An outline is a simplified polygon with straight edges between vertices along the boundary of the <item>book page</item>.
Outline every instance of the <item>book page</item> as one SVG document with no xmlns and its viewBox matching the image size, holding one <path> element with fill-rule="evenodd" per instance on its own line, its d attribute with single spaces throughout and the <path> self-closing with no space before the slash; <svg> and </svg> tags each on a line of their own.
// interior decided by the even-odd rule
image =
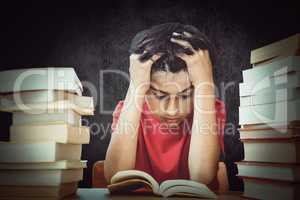
<svg viewBox="0 0 300 200">
<path fill-rule="evenodd" d="M 128 170 L 124 171 L 120 171 L 115 174 L 111 179 L 111 184 L 113 184 L 125 181 L 126 180 L 132 179 L 143 180 L 147 182 L 151 185 L 153 192 L 157 194 L 159 189 L 159 185 L 155 179 L 152 176 L 145 172 L 137 170 Z"/>
<path fill-rule="evenodd" d="M 145 188 L 145 191 L 153 191 L 152 186 L 148 181 L 141 179 L 127 179 L 129 180 L 124 180 L 120 182 L 114 183 L 107 186 L 107 187 L 111 194 L 112 193 L 126 193 L 134 191 L 141 188 Z"/>
<path fill-rule="evenodd" d="M 163 196 L 170 196 L 176 194 L 180 195 L 180 193 L 183 193 L 185 195 L 191 194 L 193 196 L 199 196 L 209 198 L 215 198 L 216 196 L 205 184 L 199 183 L 195 181 L 180 179 L 176 180 L 168 180 L 161 183 L 159 191 Z"/>
<path fill-rule="evenodd" d="M 187 196 L 196 197 L 194 196 L 205 198 L 213 198 L 213 199 L 217 198 L 217 195 L 206 187 L 197 188 L 189 186 L 179 185 L 180 186 L 175 186 L 171 187 L 164 191 L 161 195 L 165 197 L 173 196 L 177 195 L 182 196 Z"/>
</svg>

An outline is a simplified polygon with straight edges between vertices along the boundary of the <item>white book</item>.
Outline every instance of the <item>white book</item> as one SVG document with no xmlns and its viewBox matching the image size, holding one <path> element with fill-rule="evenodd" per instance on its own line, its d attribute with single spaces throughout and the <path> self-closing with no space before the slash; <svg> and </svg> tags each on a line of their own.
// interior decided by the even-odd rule
<svg viewBox="0 0 300 200">
<path fill-rule="evenodd" d="M 88 144 L 90 140 L 90 134 L 89 127 L 85 126 L 77 127 L 66 124 L 50 124 L 46 125 L 14 125 L 10 127 L 10 142 L 32 142 L 49 141 L 53 141 L 58 143 L 79 144 Z"/>
<path fill-rule="evenodd" d="M 273 77 L 267 77 L 260 81 L 254 81 L 245 83 L 241 83 L 239 84 L 239 88 L 240 96 L 245 96 L 258 95 L 267 92 L 276 92 L 280 90 L 285 90 L 289 88 L 299 88 L 300 86 L 300 71 L 296 72 L 282 75 Z"/>
<path fill-rule="evenodd" d="M 63 183 L 67 183 L 74 182 L 82 180 L 83 176 L 83 169 L 54 169 L 50 170 L 0 170 L 0 185 L 4 185 L 25 186 L 57 186 Z"/>
<path fill-rule="evenodd" d="M 300 163 L 299 151 L 300 143 L 298 138 L 296 138 L 291 139 L 246 139 L 248 140 L 243 139 L 242 141 L 244 145 L 244 161 L 255 162 L 259 162 L 282 163 Z"/>
<path fill-rule="evenodd" d="M 17 199 L 24 200 L 28 199 L 29 200 L 33 200 L 37 199 L 42 200 L 47 200 L 49 199 L 54 200 L 61 199 L 64 197 L 71 195 L 75 193 L 78 187 L 78 182 L 76 181 L 77 182 L 65 183 L 55 186 L 6 186 L 0 186 L 0 199 L 6 199 L 6 200 L 10 199 L 17 200 Z"/>
<path fill-rule="evenodd" d="M 300 71 L 300 56 L 291 56 L 284 58 L 264 65 L 260 67 L 252 68 L 244 70 L 243 69 L 242 75 L 243 73 L 243 79 L 244 83 L 256 82 L 261 81 L 265 78 L 268 77 L 276 76 L 284 74 L 295 71 Z"/>
<path fill-rule="evenodd" d="M 278 102 L 271 104 L 266 104 L 251 106 L 240 106 L 239 109 L 239 123 L 240 125 L 249 124 L 262 124 L 275 123 L 279 123 L 283 122 L 288 123 L 292 121 L 299 120 L 300 118 L 300 99 L 296 99 L 298 100 L 288 101 L 284 101 Z"/>
<path fill-rule="evenodd" d="M 0 95 L 0 105 L 3 107 L 8 107 L 16 105 L 20 105 L 24 104 L 26 106 L 27 104 L 44 103 L 48 103 L 58 101 L 69 100 L 81 107 L 94 107 L 93 103 L 93 99 L 91 97 L 81 96 L 80 96 L 76 94 L 64 91 L 54 90 L 39 90 L 37 91 L 27 91 L 19 92 L 4 94 Z"/>
<path fill-rule="evenodd" d="M 242 161 L 236 163 L 238 168 L 238 176 L 257 178 L 261 178 L 273 180 L 277 180 L 295 182 L 299 182 L 300 180 L 300 165 L 298 164 L 289 164 L 275 163 L 269 164 L 271 163 L 255 162 L 248 162 Z"/>
<path fill-rule="evenodd" d="M 300 87 L 298 88 L 292 88 L 282 89 L 275 91 L 271 91 L 255 94 L 257 95 L 241 96 L 240 99 L 240 106 L 249 106 L 253 105 L 266 104 L 273 103 L 281 101 L 289 101 L 293 100 L 300 99 Z"/>
<path fill-rule="evenodd" d="M 14 104 L 10 106 L 1 106 L 0 104 L 0 111 L 9 112 L 25 112 L 31 114 L 43 114 L 52 113 L 63 112 L 67 109 L 71 109 L 81 115 L 93 115 L 94 113 L 94 109 L 93 104 L 89 104 L 85 106 L 81 104 L 74 100 L 62 100 L 58 101 L 41 103 L 23 104 Z M 84 98 L 89 98 L 92 103 L 92 97 L 86 97 Z"/>
<path fill-rule="evenodd" d="M 77 93 L 78 95 L 82 95 L 82 85 L 73 68 L 68 68 L 53 67 L 49 68 L 37 68 L 19 69 L 3 71 L 0 72 L 0 93 L 9 93 L 22 91 L 43 90 L 62 90 Z"/>
<path fill-rule="evenodd" d="M 0 162 L 5 163 L 12 163 L 45 162 L 53 162 L 61 160 L 80 160 L 81 156 L 82 145 L 76 144 L 64 144 L 52 142 L 27 143 L 1 142 L 0 143 L 0 152 L 6 152 L 0 154 Z"/>
<path fill-rule="evenodd" d="M 70 109 L 66 109 L 59 112 L 48 113 L 36 114 L 32 114 L 24 112 L 13 112 L 12 117 L 12 124 L 15 125 L 27 125 L 48 124 L 53 124 L 64 123 L 75 126 L 81 126 L 81 115 L 74 111 Z"/>
<path fill-rule="evenodd" d="M 66 160 L 59 160 L 61 161 L 51 162 L 31 163 L 0 163 L 0 170 L 5 170 L 9 169 L 14 170 L 48 170 L 67 169 L 77 169 L 86 168 L 87 166 L 87 161 L 85 160 L 72 161 Z"/>
</svg>

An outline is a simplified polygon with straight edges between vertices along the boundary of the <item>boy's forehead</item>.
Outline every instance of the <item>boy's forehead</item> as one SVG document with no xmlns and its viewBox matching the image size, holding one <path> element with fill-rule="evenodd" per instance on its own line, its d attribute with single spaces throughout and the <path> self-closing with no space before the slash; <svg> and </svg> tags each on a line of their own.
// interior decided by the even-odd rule
<svg viewBox="0 0 300 200">
<path fill-rule="evenodd" d="M 160 71 L 152 74 L 151 79 L 151 85 L 155 88 L 160 90 L 165 91 L 172 94 L 173 93 L 175 94 L 181 91 L 190 87 L 191 87 L 191 83 L 187 72 L 185 71 L 181 71 L 176 73 L 161 71 Z"/>
</svg>

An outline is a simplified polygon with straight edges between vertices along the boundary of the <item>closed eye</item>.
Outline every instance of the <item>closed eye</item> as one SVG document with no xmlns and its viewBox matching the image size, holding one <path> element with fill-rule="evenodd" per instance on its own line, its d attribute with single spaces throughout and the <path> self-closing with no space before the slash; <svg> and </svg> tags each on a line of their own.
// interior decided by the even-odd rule
<svg viewBox="0 0 300 200">
<path fill-rule="evenodd" d="M 167 97 L 169 95 L 155 95 L 156 98 L 160 100 L 161 100 Z"/>
<path fill-rule="evenodd" d="M 167 97 L 169 95 L 161 95 L 163 94 L 160 95 L 155 92 L 153 90 L 151 91 L 152 93 L 155 97 L 156 98 L 160 100 L 161 100 Z"/>
<path fill-rule="evenodd" d="M 192 95 L 182 95 L 180 96 L 182 99 L 186 99 L 190 97 Z"/>
<path fill-rule="evenodd" d="M 193 95 L 193 91 L 189 92 L 186 92 L 178 96 L 181 97 L 179 98 L 186 99 L 192 96 Z"/>
<path fill-rule="evenodd" d="M 185 99 L 190 98 L 193 94 L 194 93 L 190 93 L 192 94 L 180 95 L 180 98 Z"/>
</svg>

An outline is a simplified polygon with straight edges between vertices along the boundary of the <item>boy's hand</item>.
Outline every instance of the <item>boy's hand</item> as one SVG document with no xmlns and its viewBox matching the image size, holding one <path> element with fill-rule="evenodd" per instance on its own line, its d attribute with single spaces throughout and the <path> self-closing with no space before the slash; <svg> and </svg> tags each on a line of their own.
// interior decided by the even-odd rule
<svg viewBox="0 0 300 200">
<path fill-rule="evenodd" d="M 130 65 L 129 69 L 130 77 L 131 80 L 130 81 L 134 88 L 138 90 L 138 92 L 146 93 L 148 90 L 150 86 L 150 79 L 151 67 L 153 63 L 161 57 L 161 55 L 154 55 L 149 59 L 144 62 L 142 62 L 138 59 L 143 55 L 139 54 L 131 54 L 130 57 Z"/>
<path fill-rule="evenodd" d="M 196 87 L 200 85 L 205 85 L 212 86 L 213 84 L 213 76 L 212 65 L 209 54 L 208 50 L 204 50 L 200 49 L 199 50 L 195 50 L 190 43 L 186 40 L 172 37 L 170 41 L 176 43 L 181 46 L 185 49 L 188 49 L 194 53 L 192 55 L 188 55 L 184 53 L 176 55 L 186 62 L 188 70 L 190 80 L 192 83 L 194 87 Z M 193 36 L 189 33 L 183 31 L 184 35 L 177 33 L 173 33 L 173 36 L 182 36 L 182 38 L 187 38 Z"/>
</svg>

